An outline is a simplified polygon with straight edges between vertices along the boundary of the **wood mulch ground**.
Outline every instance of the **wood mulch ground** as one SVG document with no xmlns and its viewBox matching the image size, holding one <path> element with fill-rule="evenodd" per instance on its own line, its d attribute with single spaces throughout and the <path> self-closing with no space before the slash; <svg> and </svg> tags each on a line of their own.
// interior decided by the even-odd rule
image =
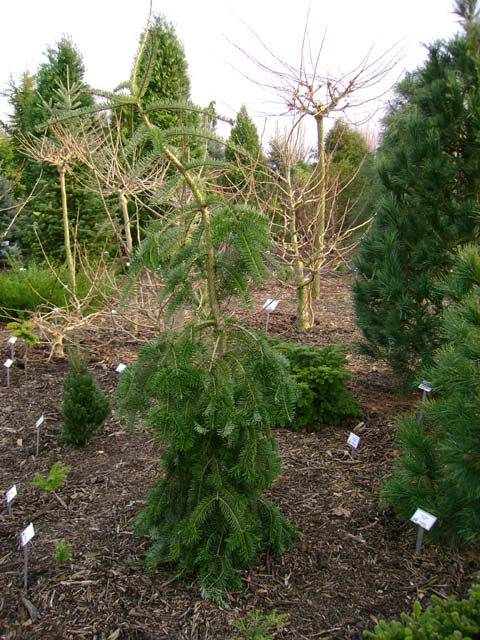
<svg viewBox="0 0 480 640">
<path fill-rule="evenodd" d="M 27 378 L 16 363 L 11 369 L 10 388 L 6 387 L 4 371 L 0 371 L 0 491 L 5 492 L 15 483 L 18 493 L 9 516 L 4 503 L 0 515 L 0 640 L 154 640 L 166 638 L 187 640 L 228 639 L 239 634 L 231 624 L 255 610 L 267 613 L 273 609 L 288 614 L 287 623 L 275 638 L 316 639 L 357 639 L 380 618 L 390 618 L 411 607 L 416 598 L 428 605 L 432 596 L 464 595 L 480 569 L 478 551 L 439 548 L 426 541 L 421 556 L 415 556 L 416 527 L 380 510 L 377 496 L 383 479 L 389 475 L 397 452 L 394 445 L 395 417 L 416 404 L 419 394 L 400 394 L 386 369 L 354 352 L 359 336 L 353 321 L 349 275 L 331 275 L 326 278 L 321 302 L 317 304 L 315 329 L 303 337 L 294 330 L 294 303 L 290 292 L 272 288 L 257 292 L 252 309 L 239 314 L 257 328 L 266 322 L 260 305 L 268 296 L 282 299 L 269 321 L 272 334 L 321 346 L 332 343 L 345 345 L 353 375 L 349 385 L 364 409 L 362 419 L 312 433 L 277 432 L 285 470 L 269 493 L 304 536 L 281 560 L 263 556 L 256 567 L 244 573 L 244 589 L 230 595 L 230 609 L 222 609 L 200 598 L 196 586 L 177 580 L 167 570 L 146 576 L 142 558 L 148 541 L 134 538 L 128 524 L 142 507 L 146 489 L 158 475 L 159 451 L 150 432 L 126 433 L 123 424 L 112 415 L 103 430 L 86 447 L 79 449 L 64 446 L 59 438 L 62 427 L 60 411 L 62 381 L 68 365 L 62 360 L 47 361 L 47 351 L 37 347 L 33 352 Z M 106 325 L 84 334 L 92 355 L 92 366 L 104 391 L 113 395 L 117 381 L 116 364 L 134 360 L 138 346 L 127 335 Z M 44 495 L 30 486 L 36 471 L 45 475 L 57 459 L 71 467 L 65 486 L 54 495 Z M 23 556 L 18 544 L 19 532 L 32 522 L 36 533 L 29 545 L 29 591 L 23 590 Z M 53 558 L 56 541 L 64 539 L 72 546 L 72 561 L 58 565 Z M 362 439 L 354 460 L 345 441 L 353 429 Z M 46 418 L 40 433 L 40 452 L 35 457 L 35 421 L 42 415 Z M 7 333 L 2 330 L 3 360 L 8 357 Z"/>
</svg>

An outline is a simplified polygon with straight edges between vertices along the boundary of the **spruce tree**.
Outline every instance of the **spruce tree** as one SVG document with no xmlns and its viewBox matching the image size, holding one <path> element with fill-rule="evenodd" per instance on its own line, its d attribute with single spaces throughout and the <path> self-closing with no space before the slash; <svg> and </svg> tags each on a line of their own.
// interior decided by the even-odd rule
<svg viewBox="0 0 480 640">
<path fill-rule="evenodd" d="M 64 380 L 61 412 L 64 424 L 63 431 L 64 440 L 69 444 L 82 445 L 87 443 L 110 414 L 110 403 L 98 384 L 93 373 L 89 370 L 85 359 L 78 353 L 70 353 L 69 358 L 70 369 Z"/>
<path fill-rule="evenodd" d="M 480 543 L 480 301 L 480 251 L 478 245 L 464 247 L 442 291 L 449 305 L 442 317 L 443 346 L 435 352 L 433 365 L 423 373 L 430 382 L 435 395 L 433 400 L 423 403 L 417 412 L 408 415 L 400 421 L 398 437 L 401 452 L 392 477 L 383 488 L 383 500 L 394 507 L 401 517 L 410 518 L 418 506 L 438 516 L 438 521 L 430 535 L 451 543 Z"/>
<path fill-rule="evenodd" d="M 224 302 L 239 293 L 248 299 L 250 283 L 259 284 L 268 276 L 269 241 L 268 218 L 250 207 L 231 204 L 215 192 L 215 183 L 208 181 L 205 162 L 187 165 L 171 142 L 188 133 L 204 140 L 208 132 L 162 128 L 151 120 L 148 104 L 143 106 L 142 72 L 136 64 L 128 86 L 132 95 L 111 95 L 111 109 L 135 100 L 144 123 L 137 137 L 149 139 L 154 153 L 166 158 L 173 166 L 172 184 L 179 185 L 190 195 L 180 207 L 169 184 L 156 195 L 170 205 L 170 215 L 151 226 L 131 265 L 131 287 L 145 268 L 157 273 L 164 283 L 160 298 L 168 316 L 182 308 L 186 322 L 153 340 L 140 351 L 137 363 L 122 374 L 118 390 L 120 409 L 132 425 L 141 419 L 145 428 L 153 430 L 163 447 L 161 462 L 164 476 L 154 484 L 147 496 L 147 505 L 135 521 L 136 532 L 151 537 L 147 563 L 152 570 L 163 563 L 173 565 L 179 574 L 197 575 L 202 595 L 224 603 L 224 591 L 241 585 L 239 570 L 252 564 L 262 550 L 282 554 L 298 534 L 264 493 L 280 472 L 280 458 L 272 428 L 292 415 L 296 392 L 285 358 L 273 350 L 265 336 L 254 333 L 224 312 Z"/>
<path fill-rule="evenodd" d="M 439 330 L 443 296 L 434 284 L 450 269 L 452 249 L 478 237 L 478 214 L 480 202 L 480 27 L 476 11 L 477 2 L 455 2 L 456 13 L 461 17 L 462 31 L 449 42 L 437 42 L 428 47 L 428 57 L 424 65 L 406 77 L 397 87 L 397 96 L 386 119 L 384 137 L 379 154 L 378 170 L 383 186 L 383 195 L 379 203 L 373 228 L 360 247 L 354 295 L 358 323 L 366 340 L 364 347 L 369 354 L 386 360 L 398 375 L 409 380 L 418 367 L 429 363 L 433 352 L 442 340 Z"/>
</svg>

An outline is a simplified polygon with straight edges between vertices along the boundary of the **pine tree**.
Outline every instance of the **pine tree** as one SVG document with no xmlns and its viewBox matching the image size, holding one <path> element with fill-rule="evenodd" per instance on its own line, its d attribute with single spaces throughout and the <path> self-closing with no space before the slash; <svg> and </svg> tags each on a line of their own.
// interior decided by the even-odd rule
<svg viewBox="0 0 480 640">
<path fill-rule="evenodd" d="M 64 439 L 68 444 L 83 445 L 87 443 L 110 414 L 110 404 L 107 398 L 100 388 L 93 373 L 89 371 L 86 361 L 77 353 L 71 353 L 69 359 L 70 368 L 64 380 L 62 402 L 62 415 L 64 423 L 63 434 Z"/>
<path fill-rule="evenodd" d="M 424 65 L 406 77 L 397 87 L 397 97 L 386 120 L 386 126 L 378 167 L 384 190 L 372 230 L 362 244 L 357 262 L 358 274 L 354 287 L 355 304 L 358 322 L 366 341 L 364 347 L 370 355 L 385 359 L 397 374 L 408 380 L 419 366 L 428 364 L 435 349 L 442 342 L 439 330 L 443 297 L 434 284 L 451 268 L 451 250 L 477 237 L 480 199 L 480 25 L 475 12 L 476 2 L 457 2 L 456 11 L 462 20 L 463 31 L 449 42 L 437 42 L 428 47 L 428 58 Z"/>
<path fill-rule="evenodd" d="M 181 308 L 190 321 L 156 338 L 140 351 L 137 363 L 122 374 L 119 387 L 120 409 L 133 425 L 140 417 L 145 428 L 152 429 L 164 447 L 162 457 L 163 477 L 148 492 L 146 509 L 136 518 L 136 532 L 151 537 L 147 563 L 152 570 L 163 563 L 173 564 L 179 573 L 197 575 L 202 595 L 224 603 L 224 591 L 241 585 L 239 570 L 252 564 L 262 550 L 282 554 L 298 534 L 271 501 L 262 494 L 280 473 L 280 456 L 271 428 L 292 414 L 296 392 L 286 359 L 272 349 L 265 336 L 255 334 L 225 314 L 222 303 L 238 293 L 248 299 L 250 283 L 260 284 L 268 275 L 269 239 L 267 218 L 252 208 L 228 203 L 214 191 L 214 184 L 205 179 L 205 162 L 187 165 L 169 141 L 191 130 L 164 129 L 150 121 L 148 104 L 143 106 L 141 71 L 136 64 L 129 85 L 131 96 L 112 94 L 112 109 L 133 100 L 140 106 L 144 129 L 155 153 L 168 159 L 174 169 L 171 184 L 182 184 L 189 195 L 184 206 L 174 208 L 168 217 L 151 226 L 131 265 L 131 286 L 146 267 L 164 280 L 160 299 L 169 315 Z M 171 205 L 172 190 L 169 184 L 156 195 Z M 194 135 L 203 140 L 207 134 L 203 128 Z"/>
<path fill-rule="evenodd" d="M 401 450 L 401 455 L 395 466 L 393 475 L 383 488 L 383 500 L 394 507 L 401 516 L 410 518 L 418 506 L 439 517 L 431 535 L 451 543 L 480 543 L 480 303 L 480 250 L 478 245 L 463 248 L 443 289 L 444 297 L 451 303 L 441 318 L 445 344 L 435 352 L 433 365 L 423 374 L 429 380 L 435 393 L 434 399 L 422 405 L 420 410 L 402 419 L 399 426 L 398 440 Z"/>
</svg>

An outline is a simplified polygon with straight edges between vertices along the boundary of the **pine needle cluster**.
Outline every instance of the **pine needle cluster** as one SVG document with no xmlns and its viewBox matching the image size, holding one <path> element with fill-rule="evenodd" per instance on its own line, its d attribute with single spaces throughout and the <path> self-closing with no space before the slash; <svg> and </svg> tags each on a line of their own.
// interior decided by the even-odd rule
<svg viewBox="0 0 480 640">
<path fill-rule="evenodd" d="M 478 543 L 480 539 L 480 356 L 480 250 L 474 246 L 468 246 L 461 253 L 444 287 L 445 295 L 450 304 L 443 317 L 444 346 L 436 351 L 433 365 L 423 373 L 431 383 L 436 397 L 425 404 L 420 412 L 410 414 L 400 422 L 398 439 L 402 452 L 392 476 L 383 489 L 383 499 L 405 518 L 410 518 L 418 506 L 438 516 L 438 521 L 430 535 L 451 543 Z"/>
<path fill-rule="evenodd" d="M 444 299 L 436 285 L 451 269 L 453 251 L 478 237 L 478 214 L 480 199 L 480 107 L 479 56 L 480 26 L 477 1 L 465 2 L 458 0 L 455 5 L 463 31 L 448 42 L 438 41 L 428 47 L 428 58 L 424 65 L 397 84 L 397 96 L 385 121 L 385 130 L 377 164 L 384 191 L 376 208 L 373 226 L 361 245 L 357 262 L 357 276 L 354 289 L 357 320 L 365 339 L 363 349 L 368 355 L 386 360 L 400 378 L 412 382 L 419 368 L 431 365 L 433 352 L 442 342 L 440 322 Z"/>
</svg>

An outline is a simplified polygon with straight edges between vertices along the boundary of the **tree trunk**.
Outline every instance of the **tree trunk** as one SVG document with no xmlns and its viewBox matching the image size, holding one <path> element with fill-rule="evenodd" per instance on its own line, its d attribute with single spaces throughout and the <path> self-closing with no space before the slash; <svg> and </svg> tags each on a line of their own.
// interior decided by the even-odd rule
<svg viewBox="0 0 480 640">
<path fill-rule="evenodd" d="M 318 158 L 315 170 L 315 185 L 318 190 L 315 211 L 313 248 L 314 254 L 312 264 L 313 277 L 311 285 L 313 299 L 320 299 L 320 270 L 323 257 L 325 233 L 326 203 L 326 161 L 324 143 L 325 132 L 324 131 L 324 116 L 318 113 L 315 117 L 317 129 L 317 146 Z"/>
<path fill-rule="evenodd" d="M 65 178 L 65 166 L 61 164 L 58 168 L 60 182 L 62 209 L 62 215 L 64 235 L 64 246 L 66 258 L 70 279 L 70 283 L 72 294 L 75 298 L 76 294 L 76 285 L 75 264 L 72 252 L 70 238 L 70 234 L 68 214 L 66 189 Z"/>
<path fill-rule="evenodd" d="M 123 222 L 125 238 L 127 255 L 129 257 L 131 256 L 133 248 L 133 244 L 131 230 L 131 226 L 128 209 L 128 202 L 126 196 L 124 192 L 119 192 L 118 196 L 123 218 Z"/>
</svg>

